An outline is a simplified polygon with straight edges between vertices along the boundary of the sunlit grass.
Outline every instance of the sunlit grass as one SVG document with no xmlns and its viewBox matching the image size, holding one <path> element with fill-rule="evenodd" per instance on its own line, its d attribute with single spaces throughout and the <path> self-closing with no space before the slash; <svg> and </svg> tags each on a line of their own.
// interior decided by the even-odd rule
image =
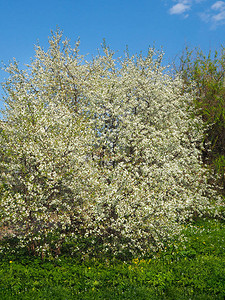
<svg viewBox="0 0 225 300">
<path fill-rule="evenodd" d="M 162 251 L 155 254 L 150 253 L 148 257 L 140 259 L 136 258 L 127 261 L 111 260 L 109 258 L 81 261 L 74 257 L 63 256 L 55 260 L 43 260 L 23 254 L 1 256 L 0 281 L 0 299 L 125 299 L 224 299 L 225 293 L 225 245 L 224 241 L 225 235 L 225 222 L 214 220 L 199 220 L 193 225 L 184 225 L 184 231 L 187 239 L 184 243 L 174 241 L 174 245 Z"/>
</svg>

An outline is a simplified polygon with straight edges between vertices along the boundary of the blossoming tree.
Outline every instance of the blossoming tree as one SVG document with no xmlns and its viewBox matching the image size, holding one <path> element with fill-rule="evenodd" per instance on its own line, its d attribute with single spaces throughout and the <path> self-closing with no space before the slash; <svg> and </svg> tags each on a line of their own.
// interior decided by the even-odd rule
<svg viewBox="0 0 225 300">
<path fill-rule="evenodd" d="M 207 172 L 201 161 L 200 151 L 203 132 L 201 119 L 192 115 L 192 95 L 182 91 L 183 83 L 179 76 L 172 78 L 161 64 L 162 54 L 150 49 L 146 57 L 125 55 L 125 58 L 116 59 L 113 52 L 107 47 L 103 47 L 103 54 L 98 56 L 91 61 L 86 61 L 79 55 L 78 44 L 72 49 L 68 41 L 62 41 L 62 34 L 58 32 L 49 39 L 49 49 L 45 52 L 41 47 L 37 47 L 35 57 L 25 70 L 21 70 L 15 60 L 6 70 L 11 75 L 4 86 L 6 92 L 4 118 L 1 122 L 1 187 L 2 195 L 0 204 L 1 212 L 1 226 L 5 231 L 5 237 L 13 236 L 17 238 L 19 246 L 26 246 L 35 253 L 54 252 L 58 254 L 62 245 L 70 240 L 74 242 L 72 252 L 79 251 L 84 255 L 96 253 L 98 249 L 115 255 L 128 252 L 142 255 L 149 251 L 155 251 L 181 232 L 181 223 L 203 214 L 215 214 L 220 204 L 220 199 L 209 184 L 207 178 Z"/>
</svg>

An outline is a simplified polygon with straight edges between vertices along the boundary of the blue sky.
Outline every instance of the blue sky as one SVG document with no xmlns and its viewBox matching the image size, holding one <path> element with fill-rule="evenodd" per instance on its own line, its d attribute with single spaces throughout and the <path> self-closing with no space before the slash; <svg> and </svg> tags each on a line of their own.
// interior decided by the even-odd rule
<svg viewBox="0 0 225 300">
<path fill-rule="evenodd" d="M 225 1 L 203 0 L 81 0 L 0 0 L 0 60 L 6 64 L 15 57 L 22 65 L 29 62 L 30 58 L 34 56 L 34 44 L 38 43 L 47 50 L 48 38 L 51 30 L 56 30 L 57 26 L 63 30 L 65 36 L 71 39 L 72 44 L 80 37 L 80 49 L 82 54 L 96 54 L 96 50 L 105 38 L 108 45 L 114 50 L 118 50 L 118 54 L 122 56 L 127 44 L 131 54 L 141 52 L 146 53 L 147 48 L 155 44 L 156 48 L 164 50 L 166 63 L 171 62 L 180 55 L 185 46 L 199 47 L 205 51 L 219 49 L 221 45 L 225 45 Z M 4 71 L 0 71 L 0 82 L 4 81 L 7 75 Z"/>
</svg>

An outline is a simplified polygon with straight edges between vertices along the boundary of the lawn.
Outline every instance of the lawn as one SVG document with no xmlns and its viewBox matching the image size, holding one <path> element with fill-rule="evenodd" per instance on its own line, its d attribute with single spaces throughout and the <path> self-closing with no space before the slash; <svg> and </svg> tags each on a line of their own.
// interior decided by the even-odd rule
<svg viewBox="0 0 225 300">
<path fill-rule="evenodd" d="M 75 257 L 62 256 L 58 259 L 50 260 L 33 257 L 25 253 L 15 254 L 2 254 L 0 264 L 0 299 L 61 299 L 129 299 L 225 299 L 225 222 L 216 220 L 199 220 L 184 227 L 184 232 L 187 237 L 187 241 L 180 243 L 174 242 L 174 246 L 154 255 L 150 253 L 148 257 L 124 261 L 114 260 L 108 258 L 82 261 Z"/>
</svg>

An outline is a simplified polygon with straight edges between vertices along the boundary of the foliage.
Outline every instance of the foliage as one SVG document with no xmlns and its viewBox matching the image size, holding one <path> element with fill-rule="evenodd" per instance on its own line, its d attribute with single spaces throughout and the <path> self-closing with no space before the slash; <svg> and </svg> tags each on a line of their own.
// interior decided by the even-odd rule
<svg viewBox="0 0 225 300">
<path fill-rule="evenodd" d="M 112 261 L 106 256 L 103 260 L 96 259 L 83 261 L 67 256 L 54 260 L 35 258 L 24 254 L 20 256 L 7 254 L 1 256 L 0 265 L 0 299 L 111 299 L 220 299 L 224 299 L 225 293 L 225 264 L 224 249 L 225 223 L 214 220 L 199 220 L 194 224 L 185 225 L 183 230 L 188 239 L 181 243 L 177 241 L 169 248 L 144 258 L 125 261 L 116 260 Z"/>
<path fill-rule="evenodd" d="M 195 83 L 195 103 L 197 114 L 202 116 L 203 121 L 207 127 L 207 131 L 204 140 L 203 160 L 206 163 L 220 175 L 220 180 L 217 182 L 221 185 L 225 194 L 225 50 L 222 46 L 219 54 L 216 50 L 214 54 L 210 51 L 207 55 L 198 49 L 192 50 L 186 49 L 183 54 L 180 61 L 180 66 L 179 73 L 181 70 L 183 79 L 187 90 Z"/>
<path fill-rule="evenodd" d="M 123 255 L 140 255 L 163 248 L 174 235 L 181 237 L 182 223 L 204 214 L 215 215 L 220 214 L 220 199 L 208 182 L 207 171 L 201 162 L 200 153 L 203 131 L 201 118 L 193 115 L 193 93 L 183 92 L 183 82 L 179 76 L 172 78 L 161 64 L 163 55 L 150 48 L 147 57 L 126 55 L 122 58 L 116 59 L 113 51 L 104 45 L 102 54 L 87 63 L 79 53 L 77 44 L 73 50 L 67 40 L 62 41 L 62 33 L 56 32 L 49 40 L 49 48 L 46 53 L 41 47 L 37 46 L 35 58 L 25 70 L 21 70 L 15 60 L 7 69 L 10 76 L 4 87 L 6 92 L 4 118 L 1 122 L 1 183 L 2 197 L 0 202 L 2 238 L 5 235 L 4 245 L 9 248 L 13 244 L 17 247 L 27 247 L 31 253 L 45 255 L 59 255 L 64 243 L 76 245 L 70 249 L 72 253 L 80 252 L 83 257 L 96 255 L 100 252 L 119 257 Z"/>
</svg>

